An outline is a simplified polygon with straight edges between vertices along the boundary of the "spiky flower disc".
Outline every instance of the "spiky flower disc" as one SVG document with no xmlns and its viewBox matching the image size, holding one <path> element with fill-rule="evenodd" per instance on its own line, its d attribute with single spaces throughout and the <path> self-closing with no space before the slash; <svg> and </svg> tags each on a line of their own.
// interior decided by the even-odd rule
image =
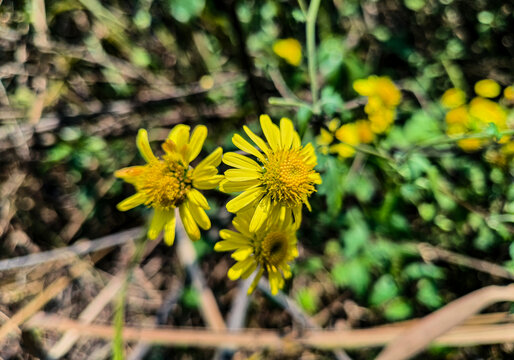
<svg viewBox="0 0 514 360">
<path fill-rule="evenodd" d="M 197 240 L 201 237 L 198 226 L 205 230 L 211 227 L 210 221 L 204 211 L 209 209 L 206 198 L 197 190 L 210 189 L 216 187 L 223 177 L 217 174 L 217 166 L 221 163 L 222 149 L 218 148 L 211 154 L 203 160 L 193 169 L 190 164 L 200 153 L 207 134 L 207 128 L 202 125 L 195 127 L 190 138 L 190 127 L 180 123 L 172 129 L 162 147 L 164 154 L 161 158 L 155 156 L 150 147 L 146 130 L 140 129 L 137 136 L 137 145 L 142 156 L 146 160 L 147 164 L 140 166 L 126 167 L 115 172 L 115 176 L 135 186 L 136 193 L 118 204 L 119 211 L 126 211 L 140 205 L 152 207 L 154 211 L 148 232 L 148 238 L 155 239 L 164 228 L 164 240 L 169 245 L 173 244 L 175 236 L 175 211 L 177 207 L 185 229 L 191 240 Z"/>
<path fill-rule="evenodd" d="M 226 179 L 220 184 L 220 189 L 225 192 L 237 192 L 242 191 L 242 193 L 227 203 L 227 210 L 233 213 L 255 208 L 249 228 L 253 233 L 263 226 L 267 218 L 273 218 L 278 217 L 283 220 L 287 214 L 293 214 L 295 223 L 298 227 L 301 220 L 301 211 L 304 204 L 311 210 L 308 198 L 315 190 L 315 184 L 321 184 L 321 177 L 314 169 L 317 162 L 313 146 L 309 143 L 303 148 L 298 134 L 294 129 L 291 119 L 281 118 L 280 127 L 274 125 L 268 115 L 262 115 L 259 120 L 267 142 L 252 132 L 248 127 L 244 126 L 244 130 L 261 151 L 256 148 L 237 133 L 232 139 L 234 145 L 247 153 L 256 157 L 257 161 L 243 155 L 232 152 L 226 153 L 223 158 L 224 163 L 235 168 L 227 170 L 225 174 Z"/>
<path fill-rule="evenodd" d="M 215 251 L 234 251 L 231 256 L 237 261 L 229 270 L 227 274 L 232 281 L 241 278 L 247 279 L 252 273 L 257 272 L 249 289 L 248 294 L 252 293 L 264 272 L 268 274 L 272 294 L 276 295 L 279 289 L 284 286 L 284 278 L 291 278 L 291 271 L 289 263 L 298 256 L 297 246 L 296 229 L 289 214 L 282 220 L 275 218 L 270 221 L 258 232 L 253 232 L 249 229 L 252 218 L 251 210 L 238 213 L 232 223 L 237 231 L 224 229 L 220 231 L 220 236 L 223 240 L 215 244 Z"/>
</svg>

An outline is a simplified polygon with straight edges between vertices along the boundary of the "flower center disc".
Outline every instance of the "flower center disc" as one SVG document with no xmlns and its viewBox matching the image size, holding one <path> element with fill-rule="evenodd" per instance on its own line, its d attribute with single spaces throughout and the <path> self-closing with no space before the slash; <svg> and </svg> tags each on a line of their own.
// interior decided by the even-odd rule
<svg viewBox="0 0 514 360">
<path fill-rule="evenodd" d="M 288 252 L 288 238 L 283 232 L 277 231 L 275 232 L 271 232 L 262 240 L 260 252 L 260 256 L 267 263 L 274 266 L 278 266 L 284 261 L 287 256 Z"/>
<path fill-rule="evenodd" d="M 315 190 L 312 181 L 308 176 L 315 171 L 307 165 L 298 150 L 282 150 L 271 154 L 264 164 L 265 171 L 262 177 L 262 181 L 274 200 L 289 206 L 294 206 L 302 203 L 302 199 L 308 196 Z"/>
<path fill-rule="evenodd" d="M 139 184 L 137 184 L 138 191 L 144 192 L 147 197 L 145 205 L 155 207 L 164 210 L 169 210 L 180 205 L 185 199 L 188 192 L 192 186 L 191 174 L 186 167 L 176 160 L 164 156 L 163 160 L 150 163 L 146 165 Z"/>
</svg>

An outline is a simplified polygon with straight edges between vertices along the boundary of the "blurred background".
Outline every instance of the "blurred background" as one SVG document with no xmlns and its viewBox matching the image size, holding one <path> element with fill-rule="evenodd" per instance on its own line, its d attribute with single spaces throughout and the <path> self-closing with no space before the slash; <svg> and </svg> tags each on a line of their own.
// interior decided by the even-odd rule
<svg viewBox="0 0 514 360">
<path fill-rule="evenodd" d="M 514 83 L 514 4 L 509 2 L 448 0 L 322 1 L 317 22 L 317 52 L 322 108 L 318 115 L 307 109 L 269 105 L 268 98 L 294 95 L 307 102 L 311 100 L 305 43 L 305 16 L 296 1 L 202 0 L 4 0 L 0 6 L 0 258 L 5 259 L 72 245 L 78 240 L 99 238 L 144 224 L 149 211 L 142 207 L 123 213 L 116 210 L 116 204 L 134 192 L 131 186 L 113 178 L 115 169 L 144 163 L 135 146 L 137 129 L 148 128 L 151 141 L 163 141 L 174 124 L 205 124 L 210 130 L 204 154 L 221 145 L 225 151 L 235 150 L 230 138 L 245 124 L 258 131 L 257 116 L 267 112 L 275 121 L 284 115 L 293 119 L 304 140 L 313 142 L 334 118 L 342 125 L 366 117 L 363 98 L 353 89 L 353 82 L 373 74 L 390 77 L 403 94 L 393 126 L 371 144 L 396 162 L 364 153 L 343 157 L 318 148 L 318 168 L 324 181 L 311 201 L 314 210 L 305 218 L 298 235 L 300 256 L 283 292 L 323 328 L 368 327 L 421 317 L 472 291 L 491 284 L 506 285 L 513 279 L 484 273 L 437 256 L 437 248 L 498 265 L 506 272 L 514 270 L 514 195 L 512 155 L 493 142 L 469 151 L 454 145 L 416 149 L 415 144 L 444 136 L 447 129 L 440 97 L 449 88 L 460 88 L 473 99 L 475 82 L 488 78 L 496 81 L 503 91 L 493 100 L 505 112 L 511 129 L 513 97 L 506 89 Z M 204 326 L 198 292 L 178 259 L 176 249 L 159 242 L 140 266 L 144 276 L 128 291 L 127 323 L 151 322 L 163 299 L 173 290 L 176 297 L 164 324 L 179 326 Z M 201 270 L 223 316 L 230 311 L 239 287 L 225 275 L 234 260 L 212 250 L 220 229 L 230 226 L 231 216 L 224 207 L 229 197 L 217 191 L 208 192 L 213 226 L 194 245 Z M 99 260 L 87 276 L 79 278 L 44 306 L 43 310 L 75 318 L 119 270 L 127 255 L 118 248 Z M 42 272 L 33 267 L 0 272 L 0 312 L 9 318 L 66 270 L 55 265 Z M 290 314 L 265 293 L 257 291 L 249 300 L 244 327 L 280 329 L 285 332 L 297 327 Z M 0 354 L 7 359 L 41 357 L 59 338 L 59 333 L 28 331 L 0 343 Z M 418 359 L 513 359 L 514 347 L 508 344 L 464 347 L 430 347 Z M 333 352 L 308 349 L 286 349 L 281 352 L 236 350 L 235 359 L 333 359 Z M 146 359 L 212 359 L 215 350 L 153 346 L 145 352 Z M 71 359 L 108 358 L 108 341 L 79 339 L 63 357 Z M 367 348 L 348 351 L 353 359 L 373 359 L 380 350 Z M 297 39 L 301 49 L 293 42 L 282 53 L 276 42 L 281 39 Z M 489 307 L 489 312 L 507 312 L 513 308 L 504 303 Z M 109 305 L 103 310 L 106 320 L 113 315 Z"/>
</svg>

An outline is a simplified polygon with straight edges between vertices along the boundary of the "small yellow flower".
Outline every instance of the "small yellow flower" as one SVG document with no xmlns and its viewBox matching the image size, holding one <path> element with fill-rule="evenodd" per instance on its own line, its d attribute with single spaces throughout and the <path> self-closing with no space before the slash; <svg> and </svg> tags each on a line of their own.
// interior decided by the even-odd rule
<svg viewBox="0 0 514 360">
<path fill-rule="evenodd" d="M 199 226 L 206 231 L 211 225 L 210 221 L 205 212 L 209 207 L 206 198 L 197 190 L 214 189 L 224 176 L 217 175 L 217 166 L 221 163 L 222 149 L 218 148 L 211 154 L 203 160 L 193 169 L 190 164 L 200 153 L 207 134 L 207 128 L 202 125 L 196 127 L 190 136 L 190 127 L 180 123 L 172 129 L 162 147 L 164 154 L 161 159 L 155 156 L 150 147 L 146 130 L 140 129 L 137 136 L 137 145 L 142 156 L 146 160 L 147 164 L 140 166 L 134 166 L 121 169 L 115 172 L 115 176 L 133 185 L 137 192 L 117 205 L 119 211 L 126 211 L 141 205 L 154 208 L 154 212 L 148 232 L 148 238 L 155 239 L 164 228 L 164 239 L 167 245 L 172 245 L 175 237 L 175 208 L 179 208 L 179 213 L 190 240 L 198 240 L 200 236 Z"/>
<path fill-rule="evenodd" d="M 479 81 L 475 84 L 474 89 L 476 94 L 482 97 L 488 98 L 492 98 L 497 97 L 500 93 L 501 89 L 499 84 L 495 81 L 491 79 L 485 79 Z"/>
<path fill-rule="evenodd" d="M 393 123 L 396 114 L 396 110 L 392 109 L 384 108 L 382 110 L 369 114 L 370 127 L 373 132 L 377 134 L 381 134 L 387 132 Z"/>
<path fill-rule="evenodd" d="M 356 123 L 349 123 L 341 126 L 336 132 L 336 138 L 342 143 L 335 144 L 330 147 L 330 152 L 337 153 L 339 157 L 346 158 L 351 157 L 355 154 L 355 150 L 353 146 L 357 146 L 360 142 L 358 129 Z"/>
<path fill-rule="evenodd" d="M 510 85 L 512 86 L 509 86 L 504 89 L 503 96 L 506 100 L 510 102 L 514 102 L 514 85 Z"/>
<path fill-rule="evenodd" d="M 401 100 L 401 93 L 394 83 L 387 77 L 380 77 L 373 75 L 365 79 L 356 80 L 353 85 L 356 92 L 363 96 L 371 97 L 375 97 L 381 101 L 384 106 L 389 108 L 398 106 Z"/>
<path fill-rule="evenodd" d="M 282 58 L 291 65 L 296 66 L 300 65 L 302 57 L 302 50 L 301 45 L 297 39 L 291 38 L 283 39 L 276 41 L 273 45 L 273 50 L 275 54 Z"/>
<path fill-rule="evenodd" d="M 356 123 L 359 139 L 361 143 L 369 144 L 370 143 L 374 140 L 374 134 L 372 130 L 370 121 L 364 120 L 357 120 Z"/>
<path fill-rule="evenodd" d="M 459 107 L 465 104 L 466 100 L 466 95 L 464 91 L 460 89 L 456 88 L 452 88 L 447 90 L 446 90 L 444 94 L 442 95 L 441 100 L 442 105 L 447 108 L 452 109 Z"/>
<path fill-rule="evenodd" d="M 471 138 L 469 139 L 464 139 L 457 142 L 458 146 L 462 148 L 464 151 L 471 152 L 479 150 L 484 144 L 482 139 L 475 138 Z"/>
<path fill-rule="evenodd" d="M 493 101 L 479 97 L 474 97 L 476 98 L 472 99 L 469 105 L 469 114 L 478 120 L 481 123 L 477 126 L 480 128 L 487 126 L 491 122 L 495 124 L 499 129 L 507 129 L 507 114 L 504 108 L 497 103 Z"/>
<path fill-rule="evenodd" d="M 469 121 L 469 115 L 468 111 L 467 106 L 461 106 L 448 111 L 445 117 L 446 122 L 448 125 L 453 124 L 457 124 L 466 125 Z"/>
<path fill-rule="evenodd" d="M 301 212 L 303 203 L 311 210 L 308 198 L 315 190 L 314 184 L 321 184 L 321 176 L 313 169 L 318 162 L 311 142 L 302 148 L 298 133 L 294 129 L 291 119 L 282 118 L 280 122 L 280 128 L 272 122 L 268 115 L 261 115 L 260 120 L 261 127 L 266 138 L 267 143 L 244 125 L 244 131 L 260 149 L 260 151 L 238 134 L 234 135 L 232 139 L 233 144 L 250 155 L 255 156 L 259 163 L 246 156 L 232 152 L 226 153 L 223 157 L 224 163 L 235 168 L 227 170 L 225 174 L 226 179 L 220 185 L 220 189 L 226 193 L 244 191 L 226 204 L 227 210 L 233 213 L 237 213 L 244 210 L 255 209 L 250 224 L 250 231 L 255 232 L 265 224 L 267 218 L 273 219 L 278 217 L 282 220 L 289 212 L 294 215 L 295 224 L 299 226 L 301 219 Z"/>
<path fill-rule="evenodd" d="M 283 288 L 284 278 L 288 279 L 292 275 L 289 263 L 298 256 L 296 232 L 291 216 L 287 214 L 284 219 L 274 218 L 269 222 L 258 232 L 251 231 L 252 211 L 239 212 L 232 223 L 237 231 L 224 229 L 220 231 L 220 236 L 223 240 L 215 244 L 215 251 L 234 251 L 231 256 L 237 261 L 228 271 L 227 275 L 231 280 L 244 279 L 248 278 L 252 273 L 257 272 L 249 289 L 248 294 L 252 293 L 257 285 L 259 280 L 265 271 L 267 272 L 272 294 L 276 295 L 279 289 Z"/>
</svg>

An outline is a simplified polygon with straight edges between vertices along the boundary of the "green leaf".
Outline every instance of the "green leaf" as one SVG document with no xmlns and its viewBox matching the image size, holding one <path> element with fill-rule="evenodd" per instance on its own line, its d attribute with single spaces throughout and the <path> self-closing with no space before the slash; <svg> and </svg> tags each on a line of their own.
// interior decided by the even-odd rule
<svg viewBox="0 0 514 360">
<path fill-rule="evenodd" d="M 362 259 L 357 259 L 345 262 L 335 265 L 332 269 L 331 274 L 335 284 L 341 287 L 345 287 L 346 286 L 352 289 L 357 295 L 362 296 L 366 291 L 370 281 L 370 277 L 367 266 L 362 261 Z"/>
<path fill-rule="evenodd" d="M 375 283 L 371 292 L 369 299 L 371 305 L 378 306 L 395 297 L 398 295 L 398 287 L 395 282 L 391 274 L 385 274 L 378 279 Z"/>
<path fill-rule="evenodd" d="M 205 0 L 168 0 L 170 12 L 173 17 L 180 22 L 185 23 L 189 22 L 193 18 L 201 14 L 205 6 Z"/>
<path fill-rule="evenodd" d="M 344 102 L 340 94 L 336 93 L 334 89 L 330 86 L 326 86 L 321 93 L 321 100 L 322 108 L 323 112 L 330 116 L 332 116 L 337 113 L 341 111 L 344 107 Z"/>
<path fill-rule="evenodd" d="M 441 307 L 443 302 L 441 297 L 438 291 L 433 282 L 427 279 L 420 279 L 417 284 L 418 289 L 416 297 L 418 301 L 425 305 L 429 308 L 434 309 Z"/>
<path fill-rule="evenodd" d="M 316 295 L 312 289 L 308 288 L 302 288 L 297 292 L 295 297 L 297 302 L 300 306 L 307 314 L 312 315 L 317 311 L 318 307 L 318 299 Z"/>
<path fill-rule="evenodd" d="M 419 279 L 425 277 L 435 279 L 444 279 L 445 275 L 442 269 L 432 264 L 429 264 L 417 262 L 416 263 L 412 263 L 405 267 L 403 271 L 403 276 L 408 279 L 414 280 Z"/>
<path fill-rule="evenodd" d="M 408 302 L 404 298 L 399 297 L 394 299 L 386 304 L 384 311 L 384 315 L 388 320 L 393 321 L 403 320 L 411 316 L 412 312 L 412 308 Z"/>
<path fill-rule="evenodd" d="M 312 117 L 312 112 L 309 108 L 305 107 L 300 107 L 297 112 L 297 118 L 299 133 L 302 138 L 304 135 L 310 120 Z"/>
</svg>

